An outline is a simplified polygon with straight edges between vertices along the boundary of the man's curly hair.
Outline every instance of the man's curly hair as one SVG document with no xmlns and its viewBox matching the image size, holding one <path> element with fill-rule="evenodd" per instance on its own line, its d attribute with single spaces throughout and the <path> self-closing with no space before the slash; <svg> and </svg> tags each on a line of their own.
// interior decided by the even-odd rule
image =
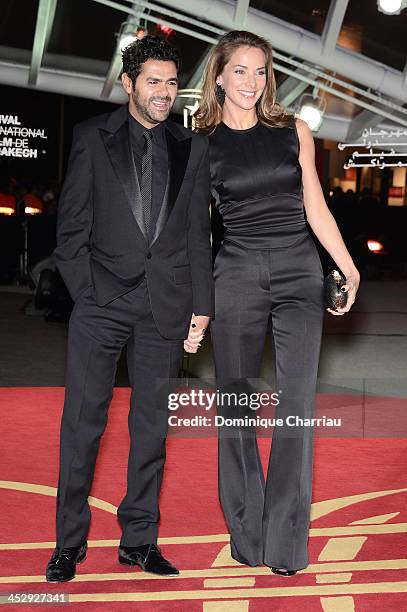
<svg viewBox="0 0 407 612">
<path fill-rule="evenodd" d="M 178 72 L 180 62 L 180 58 L 177 50 L 165 39 L 160 36 L 148 35 L 141 39 L 133 42 L 124 48 L 122 52 L 123 72 L 127 74 L 131 80 L 134 88 L 136 80 L 141 71 L 143 63 L 150 59 L 165 61 L 174 61 Z"/>
</svg>

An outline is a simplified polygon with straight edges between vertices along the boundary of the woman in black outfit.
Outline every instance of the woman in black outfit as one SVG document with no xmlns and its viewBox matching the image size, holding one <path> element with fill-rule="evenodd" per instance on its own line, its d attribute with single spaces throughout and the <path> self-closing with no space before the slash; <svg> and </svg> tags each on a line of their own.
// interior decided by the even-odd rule
<svg viewBox="0 0 407 612">
<path fill-rule="evenodd" d="M 296 415 L 309 419 L 313 414 L 323 315 L 323 273 L 318 253 L 307 227 L 304 211 L 315 234 L 346 277 L 347 306 L 335 314 L 343 315 L 352 306 L 359 283 L 359 274 L 344 244 L 336 224 L 325 202 L 315 168 L 313 137 L 306 123 L 288 114 L 277 104 L 271 45 L 266 40 L 247 32 L 230 32 L 220 39 L 208 62 L 200 107 L 195 115 L 197 130 L 209 134 L 212 192 L 227 231 L 215 263 L 216 310 L 212 330 L 216 375 L 222 389 L 227 387 L 227 381 L 259 377 L 263 349 L 270 314 L 275 353 L 276 389 L 280 392 L 277 416 Z M 264 564 L 271 567 L 274 573 L 289 576 L 309 564 L 307 546 L 312 485 L 313 427 L 275 427 L 266 483 L 262 470 L 254 427 L 235 427 L 219 433 L 219 481 L 220 499 L 231 536 L 231 554 L 239 562 L 252 566 Z"/>
</svg>

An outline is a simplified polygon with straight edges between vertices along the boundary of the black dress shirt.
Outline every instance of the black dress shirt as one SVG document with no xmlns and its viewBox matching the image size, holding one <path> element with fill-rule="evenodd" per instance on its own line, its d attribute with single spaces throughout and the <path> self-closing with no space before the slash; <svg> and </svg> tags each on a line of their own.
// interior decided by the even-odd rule
<svg viewBox="0 0 407 612">
<path fill-rule="evenodd" d="M 152 137 L 153 170 L 152 187 L 152 201 L 151 220 L 149 230 L 149 240 L 153 236 L 164 196 L 167 183 L 168 167 L 168 158 L 165 122 L 162 122 L 150 130 Z M 129 112 L 128 117 L 131 144 L 135 166 L 139 183 L 141 185 L 141 171 L 144 142 L 143 133 L 146 128 L 137 121 Z"/>
</svg>

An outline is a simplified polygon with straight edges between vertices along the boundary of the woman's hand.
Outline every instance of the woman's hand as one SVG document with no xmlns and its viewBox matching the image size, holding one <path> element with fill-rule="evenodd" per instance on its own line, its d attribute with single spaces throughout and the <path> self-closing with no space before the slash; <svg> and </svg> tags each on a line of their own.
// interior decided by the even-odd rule
<svg viewBox="0 0 407 612">
<path fill-rule="evenodd" d="M 184 343 L 184 350 L 189 353 L 197 353 L 198 350 L 204 337 L 205 333 L 210 321 L 210 318 L 206 316 L 194 315 L 193 313 L 192 317 L 188 336 Z"/>
<path fill-rule="evenodd" d="M 354 302 L 355 302 L 356 294 L 358 290 L 360 282 L 360 274 L 356 269 L 354 272 L 346 276 L 346 283 L 342 287 L 348 294 L 347 301 L 346 305 L 342 308 L 340 308 L 336 311 L 332 310 L 328 308 L 326 310 L 334 315 L 342 315 L 349 311 Z"/>
</svg>

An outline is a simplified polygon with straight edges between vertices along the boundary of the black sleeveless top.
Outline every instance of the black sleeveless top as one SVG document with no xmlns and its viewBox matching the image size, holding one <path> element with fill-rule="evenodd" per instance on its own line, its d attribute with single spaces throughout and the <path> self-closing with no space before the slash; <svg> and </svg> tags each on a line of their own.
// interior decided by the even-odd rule
<svg viewBox="0 0 407 612">
<path fill-rule="evenodd" d="M 210 147 L 210 162 L 212 193 L 226 229 L 224 239 L 250 249 L 271 249 L 289 246 L 308 233 L 304 214 L 301 166 L 299 162 L 299 141 L 295 123 L 289 127 L 280 128 L 269 127 L 259 122 L 254 127 L 244 130 L 233 130 L 221 122 L 209 137 Z"/>
</svg>

